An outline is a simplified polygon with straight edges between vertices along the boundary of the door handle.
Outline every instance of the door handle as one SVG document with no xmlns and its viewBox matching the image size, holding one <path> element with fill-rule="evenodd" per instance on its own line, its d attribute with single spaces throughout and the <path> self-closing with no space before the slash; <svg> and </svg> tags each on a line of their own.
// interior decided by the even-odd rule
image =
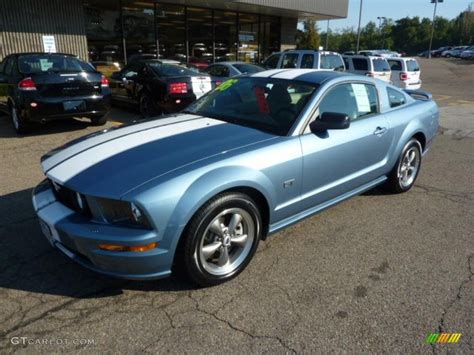
<svg viewBox="0 0 474 355">
<path fill-rule="evenodd" d="M 380 136 L 386 133 L 387 132 L 387 128 L 385 127 L 377 127 L 373 134 L 376 135 Z"/>
</svg>

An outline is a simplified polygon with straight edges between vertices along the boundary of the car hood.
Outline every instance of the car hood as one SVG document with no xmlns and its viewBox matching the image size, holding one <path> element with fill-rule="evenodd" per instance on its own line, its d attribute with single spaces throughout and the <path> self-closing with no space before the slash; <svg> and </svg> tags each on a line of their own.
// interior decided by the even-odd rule
<svg viewBox="0 0 474 355">
<path fill-rule="evenodd" d="M 171 117 L 143 122 L 95 133 L 71 142 L 48 153 L 42 159 L 42 166 L 45 173 L 52 180 L 71 189 L 88 195 L 112 198 L 119 198 L 136 187 L 167 173 L 198 161 L 206 159 L 215 155 L 274 138 L 275 136 L 261 131 L 201 116 L 183 114 Z"/>
</svg>

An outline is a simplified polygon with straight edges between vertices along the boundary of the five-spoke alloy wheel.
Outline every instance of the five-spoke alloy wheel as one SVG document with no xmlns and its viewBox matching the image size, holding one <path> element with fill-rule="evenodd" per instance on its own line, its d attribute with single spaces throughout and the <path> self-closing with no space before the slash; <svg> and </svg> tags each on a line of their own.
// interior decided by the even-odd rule
<svg viewBox="0 0 474 355">
<path fill-rule="evenodd" d="M 247 195 L 235 192 L 229 192 L 217 196 L 205 204 L 195 215 L 189 225 L 185 234 L 183 258 L 187 273 L 193 281 L 204 286 L 215 285 L 227 281 L 236 276 L 247 266 L 254 254 L 261 238 L 261 230 L 262 222 L 260 213 L 256 203 Z"/>
<path fill-rule="evenodd" d="M 422 147 L 418 139 L 412 138 L 404 147 L 398 160 L 394 168 L 390 174 L 387 182 L 385 186 L 390 191 L 394 193 L 399 193 L 407 191 L 413 186 L 415 182 L 421 167 L 422 153 Z"/>
</svg>

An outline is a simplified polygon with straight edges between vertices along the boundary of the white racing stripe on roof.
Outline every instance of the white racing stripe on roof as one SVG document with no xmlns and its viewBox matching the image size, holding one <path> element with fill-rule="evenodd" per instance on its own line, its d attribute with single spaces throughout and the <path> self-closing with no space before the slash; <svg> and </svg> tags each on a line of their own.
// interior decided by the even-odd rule
<svg viewBox="0 0 474 355">
<path fill-rule="evenodd" d="M 319 70 L 313 69 L 289 69 L 283 72 L 275 74 L 277 75 L 272 76 L 272 78 L 283 79 L 288 79 L 290 80 L 295 79 L 299 76 L 313 72 L 317 72 Z"/>
<path fill-rule="evenodd" d="M 138 131 L 146 130 L 152 128 L 168 125 L 180 122 L 187 121 L 201 117 L 194 115 L 185 114 L 181 115 L 166 118 L 153 120 L 122 127 L 118 129 L 110 131 L 106 133 L 96 135 L 74 144 L 56 153 L 42 162 L 42 166 L 45 173 L 47 171 L 68 158 L 92 147 Z"/>
<path fill-rule="evenodd" d="M 201 119 L 179 122 L 162 128 L 158 127 L 120 137 L 90 148 L 76 155 L 56 166 L 47 173 L 47 176 L 58 183 L 63 184 L 75 176 L 98 163 L 123 152 L 141 145 L 157 140 L 192 131 L 210 127 L 222 124 L 226 124 L 226 122 L 208 118 L 201 118 Z"/>
</svg>

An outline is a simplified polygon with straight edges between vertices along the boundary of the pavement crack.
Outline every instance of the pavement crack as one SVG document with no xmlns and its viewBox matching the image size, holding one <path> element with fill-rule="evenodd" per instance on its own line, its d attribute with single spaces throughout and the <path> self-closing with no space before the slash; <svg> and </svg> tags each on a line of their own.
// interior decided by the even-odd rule
<svg viewBox="0 0 474 355">
<path fill-rule="evenodd" d="M 282 338 L 277 336 L 259 335 L 254 334 L 244 329 L 238 327 L 233 324 L 229 321 L 225 319 L 220 317 L 214 312 L 210 312 L 203 309 L 199 306 L 198 300 L 193 297 L 191 293 L 189 293 L 189 297 L 195 304 L 197 311 L 208 315 L 212 317 L 218 321 L 223 323 L 233 330 L 243 334 L 253 339 L 267 339 L 274 340 L 278 341 L 281 346 L 286 349 L 287 353 L 291 353 L 295 354 L 298 352 L 294 348 L 290 347 Z"/>
</svg>

